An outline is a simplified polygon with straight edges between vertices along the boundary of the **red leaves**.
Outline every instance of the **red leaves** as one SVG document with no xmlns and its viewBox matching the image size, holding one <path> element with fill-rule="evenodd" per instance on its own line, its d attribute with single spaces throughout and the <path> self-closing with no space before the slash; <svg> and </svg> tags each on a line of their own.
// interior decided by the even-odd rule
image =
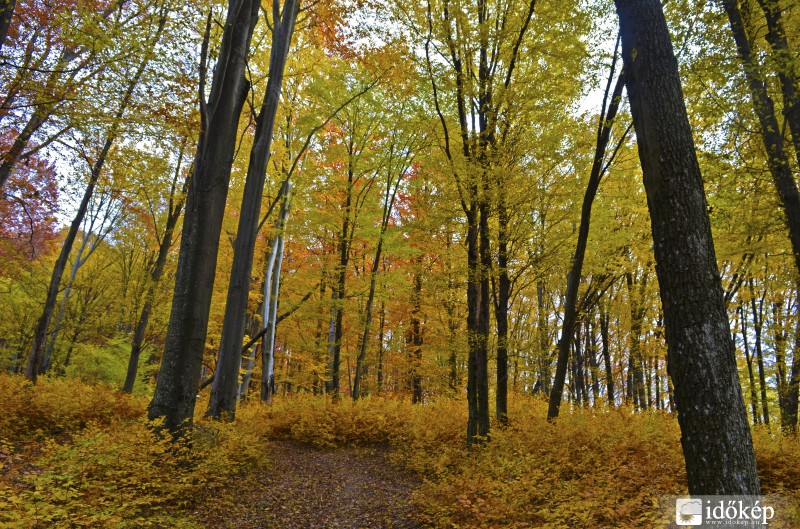
<svg viewBox="0 0 800 529">
<path fill-rule="evenodd" d="M 21 260 L 31 260 L 42 252 L 47 242 L 55 238 L 57 226 L 56 217 L 58 192 L 56 175 L 53 165 L 34 154 L 18 163 L 2 190 L 2 200 L 0 200 L 0 256 L 5 262 Z M 6 136 L 0 139 L 0 148 L 7 150 L 10 138 Z"/>
</svg>

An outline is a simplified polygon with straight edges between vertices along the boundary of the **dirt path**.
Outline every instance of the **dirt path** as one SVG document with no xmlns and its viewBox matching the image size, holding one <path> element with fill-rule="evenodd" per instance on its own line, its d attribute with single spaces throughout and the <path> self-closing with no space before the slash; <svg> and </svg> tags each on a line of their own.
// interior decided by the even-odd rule
<svg viewBox="0 0 800 529">
<path fill-rule="evenodd" d="M 256 485 L 237 492 L 233 511 L 228 519 L 203 519 L 205 526 L 256 529 L 418 529 L 422 527 L 413 519 L 410 495 L 420 482 L 390 465 L 384 450 L 376 449 L 352 449 L 320 450 L 294 443 L 283 442 L 271 444 L 270 468 L 255 477 Z"/>
</svg>

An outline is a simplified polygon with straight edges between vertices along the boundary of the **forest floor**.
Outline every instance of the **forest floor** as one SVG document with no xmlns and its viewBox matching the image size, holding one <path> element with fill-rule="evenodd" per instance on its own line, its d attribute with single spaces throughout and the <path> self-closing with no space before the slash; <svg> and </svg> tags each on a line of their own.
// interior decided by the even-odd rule
<svg viewBox="0 0 800 529">
<path fill-rule="evenodd" d="M 388 447 L 321 449 L 297 442 L 282 441 L 270 443 L 268 455 L 269 466 L 248 478 L 246 489 L 233 491 L 231 510 L 227 512 L 205 512 L 200 515 L 200 522 L 208 528 L 287 529 L 305 528 L 312 529 L 416 529 L 422 526 L 414 518 L 411 494 L 422 483 L 410 473 L 396 467 L 388 459 Z"/>
</svg>

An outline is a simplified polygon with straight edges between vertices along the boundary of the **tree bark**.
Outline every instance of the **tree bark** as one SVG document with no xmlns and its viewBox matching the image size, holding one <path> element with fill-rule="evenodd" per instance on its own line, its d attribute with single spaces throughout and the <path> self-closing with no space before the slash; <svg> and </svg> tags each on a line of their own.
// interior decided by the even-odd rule
<svg viewBox="0 0 800 529">
<path fill-rule="evenodd" d="M 743 306 L 740 304 L 738 311 L 741 323 L 742 338 L 748 372 L 751 398 L 751 410 L 754 424 L 760 424 L 760 416 L 758 412 L 758 396 L 755 381 L 751 355 L 749 345 L 749 338 L 747 330 L 746 314 L 745 314 Z"/>
<path fill-rule="evenodd" d="M 766 293 L 765 291 L 757 304 L 754 293 L 753 283 L 751 278 L 750 282 L 751 300 L 751 308 L 753 316 L 753 324 L 755 336 L 754 351 L 757 363 L 760 392 L 762 408 L 762 420 L 764 424 L 768 426 L 770 421 L 769 409 L 767 395 L 767 388 L 763 356 L 762 341 L 763 319 L 763 304 Z"/>
<path fill-rule="evenodd" d="M 201 72 L 201 131 L 194 163 L 194 170 L 188 191 L 172 307 L 162 363 L 148 415 L 151 420 L 163 419 L 163 426 L 176 436 L 191 426 L 202 365 L 222 220 L 226 201 L 240 114 L 249 88 L 245 75 L 245 63 L 254 27 L 258 19 L 260 2 L 253 0 L 229 0 L 219 57 L 213 78 L 208 103 L 204 98 L 204 63 Z M 207 54 L 207 40 L 204 47 Z"/>
<path fill-rule="evenodd" d="M 231 273 L 225 309 L 219 353 L 210 400 L 206 415 L 218 419 L 225 415 L 229 421 L 234 419 L 238 396 L 242 352 L 241 348 L 250 287 L 253 257 L 260 215 L 261 204 L 274 128 L 279 103 L 284 70 L 287 59 L 298 7 L 297 0 L 286 0 L 281 14 L 279 0 L 273 0 L 273 23 L 269 73 L 266 91 L 260 112 L 256 119 L 256 127 L 242 199 Z"/>
<path fill-rule="evenodd" d="M 612 409 L 615 405 L 615 395 L 614 382 L 610 350 L 609 327 L 609 316 L 606 310 L 601 310 L 600 315 L 600 324 L 601 340 L 603 348 L 603 357 L 606 381 L 606 400 Z"/>
<path fill-rule="evenodd" d="M 411 320 L 411 338 L 410 342 L 411 348 L 411 355 L 412 370 L 411 375 L 412 403 L 416 404 L 422 402 L 422 381 L 421 368 L 423 339 L 422 332 L 421 309 L 422 278 L 421 265 L 421 258 L 416 259 L 417 270 L 414 277 L 414 287 L 412 304 L 413 306 Z"/>
<path fill-rule="evenodd" d="M 716 259 L 701 175 L 683 97 L 677 65 L 660 0 L 615 0 L 620 25 L 626 81 L 651 219 L 657 274 L 665 321 L 665 335 L 668 348 L 668 370 L 673 382 L 690 495 L 760 495 L 760 489 L 753 446 L 742 397 L 733 346 Z"/>
<path fill-rule="evenodd" d="M 509 216 L 505 186 L 500 182 L 497 189 L 498 201 L 497 209 L 498 215 L 498 277 L 497 300 L 495 308 L 495 317 L 497 328 L 497 360 L 496 416 L 502 425 L 508 423 L 508 315 L 511 292 L 511 283 L 508 270 L 508 238 Z"/>
<path fill-rule="evenodd" d="M 290 210 L 291 190 L 291 182 L 287 182 L 286 194 L 279 217 L 279 232 L 276 239 L 277 250 L 271 274 L 271 281 L 270 296 L 265 296 L 264 303 L 264 319 L 266 332 L 262 344 L 262 366 L 261 401 L 271 402 L 275 392 L 274 371 L 274 350 L 277 325 L 280 319 L 277 312 L 279 299 L 281 274 L 284 251 L 285 231 Z"/>
</svg>

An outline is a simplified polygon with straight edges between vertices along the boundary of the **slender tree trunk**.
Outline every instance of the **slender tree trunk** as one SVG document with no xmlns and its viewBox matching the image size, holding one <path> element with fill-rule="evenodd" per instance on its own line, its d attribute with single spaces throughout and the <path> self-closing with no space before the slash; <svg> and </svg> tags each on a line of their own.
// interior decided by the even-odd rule
<svg viewBox="0 0 800 529">
<path fill-rule="evenodd" d="M 630 344 L 630 357 L 632 372 L 630 390 L 633 396 L 634 405 L 640 409 L 647 409 L 645 390 L 644 372 L 645 368 L 643 355 L 641 349 L 641 342 L 643 322 L 647 306 L 644 301 L 644 297 L 647 281 L 647 270 L 645 270 L 639 284 L 639 290 L 637 294 L 634 289 L 633 273 L 627 273 L 626 277 L 630 302 L 631 321 Z"/>
<path fill-rule="evenodd" d="M 343 333 L 343 314 L 346 289 L 347 270 L 350 254 L 350 246 L 352 195 L 355 178 L 354 170 L 352 166 L 353 146 L 349 146 L 350 161 L 347 174 L 347 188 L 343 210 L 342 225 L 338 240 L 337 250 L 339 259 L 336 270 L 336 281 L 333 288 L 332 299 L 333 303 L 331 323 L 331 333 L 329 342 L 330 358 L 330 382 L 328 391 L 332 394 L 334 399 L 338 399 L 340 390 L 340 364 Z"/>
<path fill-rule="evenodd" d="M 469 344 L 467 397 L 468 407 L 467 444 L 471 445 L 487 435 L 489 430 L 488 399 L 488 385 L 486 380 L 487 354 L 487 337 L 483 320 L 482 301 L 482 277 L 485 273 L 482 269 L 479 234 L 479 215 L 477 204 L 473 204 L 468 211 L 468 231 L 467 235 L 468 269 L 467 301 L 468 311 L 467 331 Z M 486 386 L 486 393 L 482 390 Z"/>
<path fill-rule="evenodd" d="M 377 389 L 379 393 L 382 391 L 384 382 L 384 340 L 385 318 L 385 305 L 384 301 L 381 301 L 380 316 L 379 326 L 378 343 L 379 346 L 378 353 L 377 383 Z"/>
<path fill-rule="evenodd" d="M 262 401 L 271 402 L 273 392 L 274 370 L 274 350 L 269 343 L 270 339 L 267 335 L 274 330 L 274 326 L 277 310 L 277 305 L 273 308 L 273 299 L 277 303 L 278 296 L 279 278 L 276 278 L 276 272 L 279 276 L 282 259 L 282 237 L 285 224 L 288 220 L 290 192 L 287 181 L 287 185 L 276 224 L 278 232 L 273 239 L 267 259 L 264 277 L 264 293 L 261 307 L 262 311 L 262 320 L 264 327 L 262 334 L 262 371 L 260 397 Z"/>
<path fill-rule="evenodd" d="M 597 347 L 596 330 L 594 321 L 590 322 L 587 322 L 587 352 L 591 377 L 592 396 L 593 406 L 597 407 L 600 397 L 599 374 L 599 367 L 597 357 Z"/>
<path fill-rule="evenodd" d="M 760 416 L 758 412 L 758 397 L 754 375 L 752 361 L 752 357 L 750 353 L 746 316 L 743 306 L 740 304 L 738 313 L 739 312 L 742 330 L 742 338 L 748 372 L 751 397 L 751 408 L 754 424 L 760 424 Z"/>
<path fill-rule="evenodd" d="M 537 281 L 537 315 L 538 321 L 537 330 L 539 341 L 539 354 L 537 360 L 538 368 L 537 381 L 534 387 L 534 393 L 540 392 L 544 397 L 551 398 L 550 375 L 550 345 L 548 329 L 547 309 L 545 301 L 545 284 L 543 280 Z"/>
<path fill-rule="evenodd" d="M 752 278 L 750 281 L 751 299 L 751 308 L 753 315 L 753 324 L 755 336 L 754 351 L 757 363 L 759 382 L 762 410 L 762 419 L 765 425 L 769 425 L 770 421 L 769 409 L 767 397 L 767 387 L 763 357 L 762 342 L 763 318 L 763 305 L 765 293 L 757 304 L 754 294 Z"/>
<path fill-rule="evenodd" d="M 228 11 L 208 103 L 204 101 L 205 63 L 201 71 L 201 131 L 194 163 L 194 170 L 188 191 L 172 307 L 162 363 L 148 415 L 151 420 L 163 417 L 164 427 L 176 435 L 191 426 L 202 365 L 221 228 L 237 136 L 239 118 L 249 87 L 245 75 L 245 63 L 254 27 L 258 19 L 260 2 L 253 0 L 229 0 Z M 204 43 L 203 64 L 207 55 L 208 40 Z"/>
<path fill-rule="evenodd" d="M 360 343 L 359 352 L 357 358 L 352 397 L 355 401 L 360 397 L 362 376 L 368 348 L 377 278 L 383 248 L 383 244 L 389 221 L 391 217 L 397 192 L 403 176 L 405 169 L 394 179 L 390 168 L 388 174 L 383 206 L 383 210 L 378 241 L 370 275 L 370 283 L 368 297 L 365 309 L 364 320 L 364 328 Z"/>
<path fill-rule="evenodd" d="M 274 361 L 275 355 L 275 337 L 279 320 L 278 311 L 278 306 L 280 291 L 282 265 L 284 253 L 285 230 L 290 210 L 291 198 L 291 184 L 287 189 L 287 195 L 284 202 L 280 217 L 281 230 L 277 237 L 277 254 L 272 275 L 272 286 L 271 290 L 272 296 L 264 301 L 268 310 L 268 318 L 265 318 L 267 331 L 265 335 L 262 347 L 262 358 L 267 357 L 267 369 L 262 370 L 261 393 L 262 401 L 271 402 L 275 391 Z"/>
<path fill-rule="evenodd" d="M 421 258 L 417 258 L 417 270 L 414 277 L 413 306 L 411 320 L 411 343 L 412 375 L 411 379 L 412 393 L 412 403 L 422 403 L 422 379 L 421 370 L 423 338 L 422 333 L 421 310 L 422 277 L 421 266 Z"/>
<path fill-rule="evenodd" d="M 701 175 L 684 102 L 678 68 L 660 0 L 615 0 L 620 22 L 627 92 L 629 96 L 651 219 L 659 289 L 663 307 L 668 355 L 668 370 L 673 381 L 690 494 L 760 495 L 755 456 L 745 410 L 714 248 Z"/>
<path fill-rule="evenodd" d="M 624 83 L 623 71 L 617 78 L 612 92 L 611 88 L 615 73 L 616 59 L 615 53 L 606 88 L 603 109 L 598 125 L 594 159 L 583 201 L 576 249 L 572 259 L 572 265 L 567 277 L 567 288 L 561 337 L 558 346 L 558 357 L 553 388 L 549 395 L 548 420 L 553 420 L 558 416 L 561 402 L 568 358 L 576 315 L 577 297 L 590 227 L 592 205 L 605 170 L 606 153 L 609 144 L 611 131 L 618 110 Z M 607 112 L 604 104 L 611 95 Z"/>
<path fill-rule="evenodd" d="M 497 327 L 497 377 L 496 400 L 496 416 L 502 425 L 508 423 L 508 315 L 511 292 L 511 283 L 508 271 L 508 233 L 509 215 L 507 206 L 505 187 L 501 181 L 497 188 L 498 202 L 498 279 L 497 300 L 495 308 L 495 316 Z"/>
<path fill-rule="evenodd" d="M 610 350 L 609 327 L 609 316 L 606 310 L 602 309 L 600 313 L 600 323 L 601 339 L 603 350 L 603 357 L 606 381 L 606 399 L 610 407 L 615 407 L 615 395 L 614 382 Z"/>
</svg>

